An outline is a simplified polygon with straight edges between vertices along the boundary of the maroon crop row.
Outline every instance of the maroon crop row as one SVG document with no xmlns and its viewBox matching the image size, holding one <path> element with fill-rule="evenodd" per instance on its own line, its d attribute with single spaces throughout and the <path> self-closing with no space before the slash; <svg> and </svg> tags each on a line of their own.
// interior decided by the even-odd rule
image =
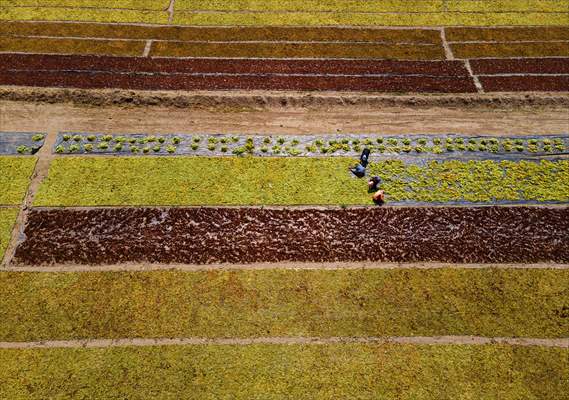
<svg viewBox="0 0 569 400">
<path fill-rule="evenodd" d="M 569 262 L 569 207 L 473 207 L 385 208 L 335 209 L 322 210 L 310 209 L 209 208 L 127 208 L 78 210 L 68 209 L 31 211 L 25 230 L 25 240 L 17 246 L 15 263 L 31 265 L 71 263 L 75 264 L 158 263 L 185 263 L 196 264 L 274 262 L 352 262 L 363 261 L 408 262 L 433 261 L 455 263 L 490 263 Z"/>
<path fill-rule="evenodd" d="M 468 93 L 476 91 L 474 81 L 462 61 L 404 61 L 382 60 L 334 60 L 188 59 L 160 59 L 127 57 L 44 55 L 4 54 L 0 63 L 0 85 L 78 88 L 107 88 L 153 90 L 201 90 L 214 89 L 275 90 L 413 92 Z M 472 60 L 471 64 L 474 74 L 478 75 L 484 91 L 569 91 L 569 58 L 542 59 Z"/>
</svg>

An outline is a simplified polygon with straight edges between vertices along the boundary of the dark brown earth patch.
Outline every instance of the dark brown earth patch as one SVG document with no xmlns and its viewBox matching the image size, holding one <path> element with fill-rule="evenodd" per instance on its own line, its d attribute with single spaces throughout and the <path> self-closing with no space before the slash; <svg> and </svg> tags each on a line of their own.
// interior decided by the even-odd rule
<svg viewBox="0 0 569 400">
<path fill-rule="evenodd" d="M 92 54 L 109 55 L 132 56 L 142 56 L 145 46 L 145 41 L 103 40 L 71 39 L 47 38 L 22 38 L 0 37 L 0 52 L 7 52 L 43 53 L 48 54 Z"/>
<path fill-rule="evenodd" d="M 328 27 L 194 27 L 168 26 L 153 26 L 81 23 L 26 22 L 22 21 L 12 22 L 4 21 L 0 26 L 0 36 L 47 36 L 70 37 L 116 38 L 125 39 L 195 41 L 343 41 L 442 44 L 439 29 L 376 29 Z"/>
<path fill-rule="evenodd" d="M 537 58 L 530 58 L 526 59 L 484 59 L 472 60 L 470 63 L 474 74 L 488 75 L 503 74 L 569 74 L 569 58 L 553 58 L 549 59 Z"/>
<path fill-rule="evenodd" d="M 166 75 L 96 73 L 90 72 L 27 71 L 0 71 L 0 85 L 31 86 L 89 89 L 101 89 L 108 88 L 142 90 L 293 90 L 320 91 L 354 91 L 412 93 L 419 92 L 442 93 L 458 93 L 475 92 L 476 88 L 471 80 L 465 77 L 394 76 L 338 76 L 282 75 L 190 75 L 186 74 Z"/>
<path fill-rule="evenodd" d="M 181 42 L 154 42 L 150 54 L 154 57 L 210 57 L 233 58 L 343 58 L 376 59 L 429 60 L 438 60 L 445 59 L 445 54 L 442 45 L 391 44 L 377 43 L 236 43 L 213 43 L 203 42 L 199 43 Z"/>
<path fill-rule="evenodd" d="M 181 263 L 196 264 L 274 262 L 294 261 L 301 262 L 379 261 L 390 262 L 409 262 L 430 261 L 460 263 L 504 263 L 569 262 L 569 207 L 550 208 L 542 207 L 483 207 L 389 208 L 332 209 L 186 208 L 141 208 L 70 210 L 31 210 L 25 229 L 25 239 L 16 249 L 15 263 L 27 265 L 52 264 L 113 264 L 130 262 L 143 263 Z"/>
<path fill-rule="evenodd" d="M 484 90 L 488 92 L 506 92 L 529 91 L 567 92 L 569 92 L 569 75 L 563 76 L 549 76 L 546 75 L 542 76 L 480 76 L 479 79 Z"/>
<path fill-rule="evenodd" d="M 240 74 L 248 73 L 267 74 L 275 73 L 282 74 L 334 74 L 357 75 L 380 74 L 405 75 L 454 76 L 469 76 L 463 61 L 405 61 L 383 60 L 290 60 L 226 59 L 177 59 L 126 57 L 55 55 L 13 54 L 5 54 L 0 56 L 5 62 L 0 63 L 0 71 L 56 71 L 60 70 L 75 71 L 136 72 L 175 73 L 217 73 Z"/>
<path fill-rule="evenodd" d="M 450 41 L 490 41 L 505 42 L 528 41 L 533 41 L 537 40 L 542 41 L 569 40 L 569 27 L 555 27 L 530 27 L 496 28 L 460 27 L 455 27 L 445 28 L 446 38 Z"/>
<path fill-rule="evenodd" d="M 454 43 L 450 44 L 452 50 L 455 57 L 463 59 L 482 58 L 490 58 L 494 57 L 498 58 L 521 57 L 569 57 L 569 42 L 535 42 L 533 43 Z"/>
</svg>

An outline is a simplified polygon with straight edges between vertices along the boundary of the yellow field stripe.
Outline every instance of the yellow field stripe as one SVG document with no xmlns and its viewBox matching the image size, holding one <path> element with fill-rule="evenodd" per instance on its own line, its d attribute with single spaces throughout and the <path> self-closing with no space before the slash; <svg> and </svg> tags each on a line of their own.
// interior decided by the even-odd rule
<svg viewBox="0 0 569 400">
<path fill-rule="evenodd" d="M 524 26 L 541 25 L 568 25 L 569 13 L 489 13 L 485 14 L 473 13 L 433 13 L 429 14 L 407 13 L 372 13 L 368 14 L 340 13 L 238 13 L 213 12 L 205 13 L 179 12 L 174 14 L 174 23 L 185 25 L 240 25 L 244 26 L 261 25 L 306 26 L 331 25 L 384 26 L 489 26 L 512 25 Z"/>
<path fill-rule="evenodd" d="M 518 11 L 519 12 L 527 11 L 532 12 L 569 12 L 569 2 L 565 0 L 448 0 L 447 11 L 454 12 L 485 12 L 489 13 Z M 569 16 L 567 22 L 569 25 Z"/>
<path fill-rule="evenodd" d="M 217 0 L 176 0 L 175 10 L 207 10 L 230 11 L 292 11 L 315 12 L 323 11 L 342 12 L 428 12 L 443 11 L 443 0 L 402 1 L 398 0 L 367 1 L 347 0 L 305 0 L 301 1 L 295 0 L 233 0 L 229 1 Z"/>
<path fill-rule="evenodd" d="M 14 7 L 0 7 L 0 20 L 12 20 L 16 21 L 21 20 L 54 21 L 81 21 L 104 22 L 133 23 L 147 23 L 164 24 L 168 22 L 168 14 L 164 11 L 117 10 L 113 9 L 88 9 L 66 8 L 50 8 L 32 7 L 28 8 Z"/>
<path fill-rule="evenodd" d="M 169 0 L 2 0 L 2 6 L 29 7 L 45 8 L 48 7 L 60 7 L 81 8 L 85 7 L 104 8 L 134 9 L 141 10 L 166 10 L 169 5 Z"/>
</svg>

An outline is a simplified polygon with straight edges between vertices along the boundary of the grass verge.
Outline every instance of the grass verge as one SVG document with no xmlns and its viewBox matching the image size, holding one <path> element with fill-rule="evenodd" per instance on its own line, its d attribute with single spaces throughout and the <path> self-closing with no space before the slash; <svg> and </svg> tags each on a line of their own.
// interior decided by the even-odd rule
<svg viewBox="0 0 569 400">
<path fill-rule="evenodd" d="M 184 272 L 176 271 L 52 273 L 0 272 L 0 308 L 1 312 L 0 341 L 28 341 L 66 339 L 143 337 L 193 337 L 330 336 L 418 336 L 461 335 L 556 338 L 569 336 L 569 271 L 549 270 L 446 269 L 442 270 L 368 270 L 302 271 L 288 270 Z"/>
<path fill-rule="evenodd" d="M 208 158 L 203 157 L 159 158 L 114 157 L 96 158 L 67 157 L 57 159 L 52 162 L 48 177 L 40 188 L 35 201 L 36 206 L 163 205 L 230 205 L 371 204 L 365 180 L 353 178 L 346 168 L 355 161 L 347 158 L 279 158 L 240 157 Z M 426 166 L 407 165 L 400 161 L 386 161 L 370 165 L 370 174 L 382 176 L 388 201 L 406 201 L 446 202 L 463 200 L 475 202 L 489 202 L 501 200 L 569 201 L 569 161 L 550 162 L 470 161 L 431 162 Z"/>
<path fill-rule="evenodd" d="M 14 399 L 79 398 L 98 399 L 258 399 L 456 399 L 568 399 L 569 350 L 565 349 L 529 348 L 498 345 L 476 346 L 370 345 L 346 344 L 342 345 L 319 345 L 183 346 L 136 348 L 9 350 L 0 350 L 0 397 Z"/>
<path fill-rule="evenodd" d="M 8 208 L 4 209 L 0 208 L 0 262 L 2 261 L 4 254 L 9 243 L 10 242 L 12 229 L 18 213 L 18 209 L 14 208 Z"/>
<path fill-rule="evenodd" d="M 32 173 L 36 162 L 36 158 L 28 157 L 0 156 L 0 205 L 19 205 L 22 201 L 27 190 Z"/>
</svg>

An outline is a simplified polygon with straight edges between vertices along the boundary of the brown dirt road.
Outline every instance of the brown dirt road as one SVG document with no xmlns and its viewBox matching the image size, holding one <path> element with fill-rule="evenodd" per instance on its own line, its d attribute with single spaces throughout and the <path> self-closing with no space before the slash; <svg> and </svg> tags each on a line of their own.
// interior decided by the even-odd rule
<svg viewBox="0 0 569 400">
<path fill-rule="evenodd" d="M 413 100 L 401 98 L 392 101 L 386 98 L 384 104 L 379 100 L 357 105 L 341 104 L 333 105 L 333 99 L 323 96 L 308 107 L 300 100 L 281 103 L 268 101 L 268 106 L 261 107 L 253 103 L 226 102 L 220 101 L 216 107 L 212 102 L 209 107 L 143 106 L 126 105 L 128 96 L 123 98 L 124 102 L 117 100 L 118 105 L 85 105 L 66 102 L 52 104 L 39 102 L 15 101 L 0 101 L 0 131 L 63 131 L 129 133 L 159 133 L 178 132 L 266 134 L 371 133 L 399 134 L 412 133 L 445 133 L 510 135 L 544 133 L 550 134 L 565 133 L 569 130 L 569 116 L 566 105 L 562 103 L 546 107 L 542 105 L 512 107 L 507 104 L 461 106 L 460 101 L 453 105 L 443 105 L 445 98 L 436 98 L 440 102 L 429 105 L 419 98 L 417 105 L 413 105 Z M 518 99 L 523 103 L 523 96 Z"/>
</svg>

